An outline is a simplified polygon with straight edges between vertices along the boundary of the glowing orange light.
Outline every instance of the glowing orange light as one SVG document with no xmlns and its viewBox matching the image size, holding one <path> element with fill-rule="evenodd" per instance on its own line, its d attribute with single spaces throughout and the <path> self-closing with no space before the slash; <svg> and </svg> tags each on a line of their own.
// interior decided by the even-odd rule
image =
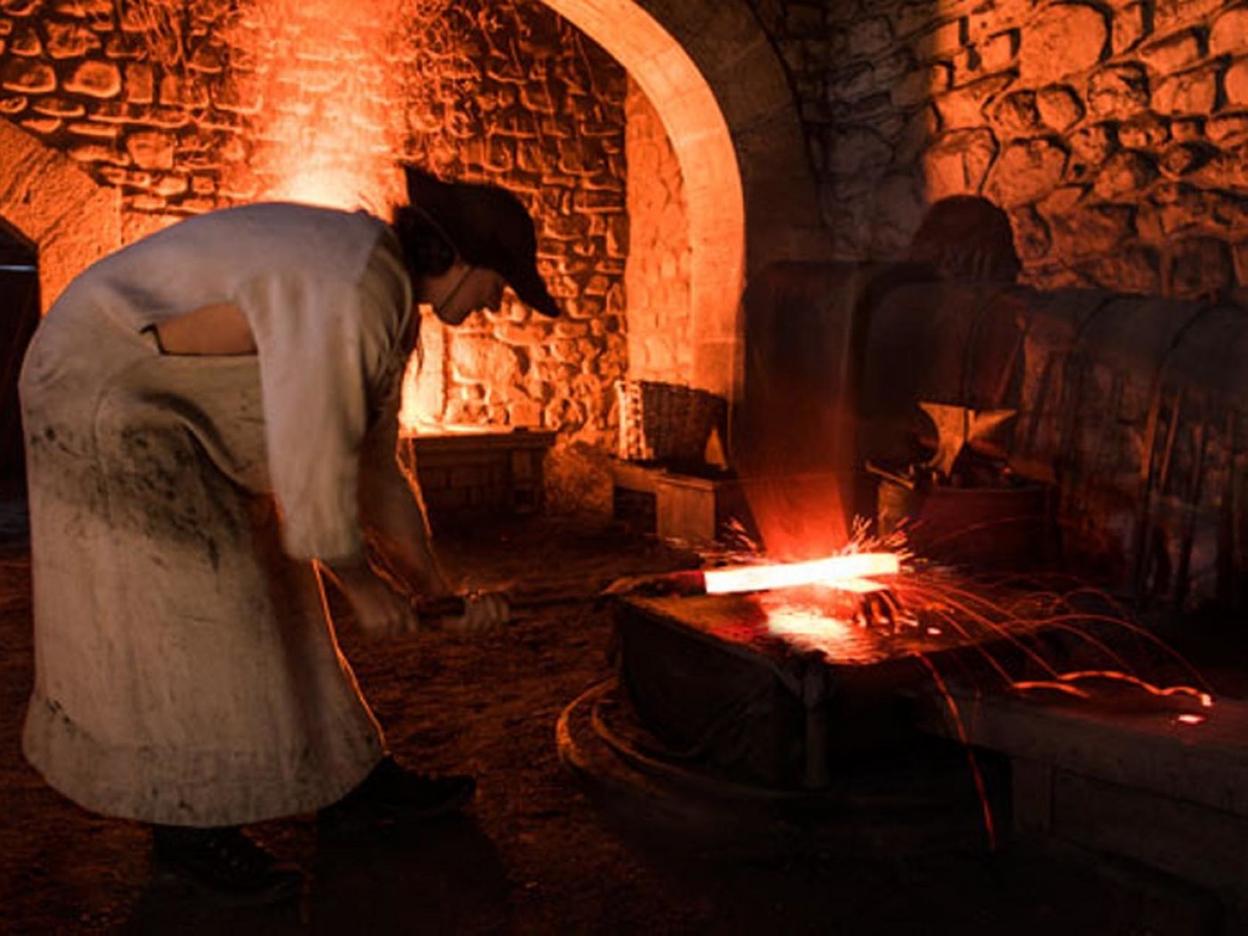
<svg viewBox="0 0 1248 936">
<path fill-rule="evenodd" d="M 389 164 L 361 161 L 356 167 L 290 168 L 288 174 L 270 189 L 266 196 L 272 200 L 289 201 L 341 209 L 354 209 L 367 205 L 376 207 L 376 192 L 385 190 L 384 177 L 392 171 Z"/>
<path fill-rule="evenodd" d="M 1214 701 L 1210 693 L 1185 685 L 1158 686 L 1134 675 L 1114 670 L 1088 670 L 1062 673 L 1053 681 L 1044 680 L 1018 681 L 1012 683 L 1013 688 L 1020 690 L 1043 688 L 1062 692 L 1082 698 L 1091 698 L 1091 694 L 1073 684 L 1090 679 L 1101 679 L 1120 682 L 1137 687 L 1154 696 L 1161 697 L 1186 696 L 1197 700 L 1203 708 L 1212 708 Z M 1203 716 L 1195 716 L 1203 720 Z"/>
<path fill-rule="evenodd" d="M 935 664 L 924 654 L 918 653 L 914 655 L 927 670 L 949 713 L 953 725 L 966 755 L 981 807 L 983 821 L 990 851 L 995 851 L 997 843 L 993 813 L 983 776 L 981 771 L 956 700 Z"/>
<path fill-rule="evenodd" d="M 768 632 L 799 648 L 824 654 L 827 658 L 864 664 L 882 661 L 887 655 L 887 648 L 865 628 L 857 625 L 853 621 L 852 597 L 846 594 L 845 607 L 831 607 L 825 602 L 810 604 L 792 600 L 788 592 L 782 590 L 761 595 L 759 603 L 766 615 L 766 627 Z"/>
<path fill-rule="evenodd" d="M 852 633 L 844 621 L 829 617 L 817 610 L 790 605 L 768 608 L 768 628 L 771 632 L 782 636 L 816 638 L 823 640 L 838 638 L 844 640 L 852 638 Z"/>
<path fill-rule="evenodd" d="M 867 577 L 881 575 L 896 575 L 900 570 L 900 559 L 895 553 L 857 553 L 795 563 L 745 566 L 705 571 L 704 576 L 706 594 L 724 594 L 816 585 L 858 593 L 881 590 L 886 586 L 864 581 Z"/>
<path fill-rule="evenodd" d="M 332 0 L 258 0 L 253 14 L 268 42 L 252 49 L 263 65 L 259 112 L 253 117 L 258 144 L 250 164 L 266 183 L 259 195 L 267 200 L 286 200 L 350 210 L 364 208 L 383 215 L 402 193 L 402 178 L 396 166 L 396 156 L 403 152 L 403 117 L 407 103 L 404 73 L 389 59 L 389 50 L 402 41 L 406 19 L 401 0 L 370 0 L 352 13 L 350 30 L 344 29 L 343 10 Z"/>
<path fill-rule="evenodd" d="M 632 0 L 546 0 L 546 4 L 582 29 L 625 67 L 660 113 L 682 171 L 689 224 L 692 351 L 697 385 L 725 396 L 733 393 L 736 348 L 727 352 L 724 339 L 736 333 L 745 264 L 745 202 L 736 146 L 716 95 L 699 66 L 645 6 Z"/>
<path fill-rule="evenodd" d="M 1203 723 L 1207 720 L 1206 716 L 1198 714 L 1189 714 L 1181 714 L 1176 717 L 1175 721 L 1186 725 L 1198 725 Z"/>
</svg>

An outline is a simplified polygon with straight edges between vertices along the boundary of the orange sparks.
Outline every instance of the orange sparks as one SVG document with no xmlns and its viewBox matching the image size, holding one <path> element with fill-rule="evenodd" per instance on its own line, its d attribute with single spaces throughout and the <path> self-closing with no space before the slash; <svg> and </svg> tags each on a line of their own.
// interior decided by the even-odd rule
<svg viewBox="0 0 1248 936">
<path fill-rule="evenodd" d="M 1162 687 L 1130 674 L 1112 670 L 1090 670 L 1059 674 L 1056 681 L 1035 680 L 1013 682 L 1013 688 L 1020 690 L 1044 688 L 1058 691 L 1083 698 L 1090 698 L 1091 694 L 1075 685 L 1078 681 L 1098 678 L 1121 682 L 1132 685 L 1158 697 L 1186 696 L 1197 700 L 1203 708 L 1213 708 L 1214 700 L 1210 693 L 1184 685 Z"/>
<path fill-rule="evenodd" d="M 868 580 L 870 576 L 895 575 L 900 571 L 900 559 L 895 553 L 878 552 L 841 555 L 803 562 L 744 566 L 705 571 L 704 575 L 706 594 L 723 594 L 817 585 L 839 590 L 860 593 L 884 590 L 886 586 Z"/>
<path fill-rule="evenodd" d="M 986 786 L 957 703 L 940 672 L 927 656 L 919 653 L 914 655 L 929 672 L 934 684 L 948 711 L 953 725 L 968 759 L 968 763 L 980 802 L 989 851 L 995 851 L 997 844 L 994 818 Z"/>
</svg>

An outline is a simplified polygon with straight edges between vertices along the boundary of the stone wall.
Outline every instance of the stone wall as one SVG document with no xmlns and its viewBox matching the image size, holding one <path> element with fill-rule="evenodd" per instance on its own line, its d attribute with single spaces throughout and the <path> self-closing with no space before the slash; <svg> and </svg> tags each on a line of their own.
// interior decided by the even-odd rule
<svg viewBox="0 0 1248 936">
<path fill-rule="evenodd" d="M 0 118 L 0 223 L 15 230 L 36 252 L 42 312 L 46 310 L 77 273 L 86 266 L 121 246 L 119 190 L 100 186 L 71 159 L 41 143 L 31 135 Z"/>
<path fill-rule="evenodd" d="M 178 25 L 177 42 L 143 14 L 154 8 L 130 3 L 119 16 L 111 0 L 71 0 L 52 3 L 41 0 L 13 0 L 0 4 L 0 115 L 81 164 L 100 184 L 122 190 L 127 214 L 169 210 L 185 214 L 215 207 L 221 167 L 245 159 L 243 115 L 227 100 L 213 100 L 209 87 L 222 79 L 226 51 L 217 40 L 226 12 L 225 5 L 198 4 Z M 162 56 L 177 66 L 162 70 L 155 60 Z M 173 43 L 160 49 L 162 34 Z"/>
<path fill-rule="evenodd" d="M 0 0 L 0 120 L 7 120 L 77 163 L 104 188 L 120 192 L 126 241 L 187 215 L 281 192 L 282 154 L 327 150 L 309 134 L 337 133 L 345 152 L 357 152 L 362 138 L 385 158 L 404 155 L 446 176 L 501 182 L 521 194 L 539 219 L 540 261 L 568 315 L 558 321 L 538 320 L 516 304 L 495 315 L 479 315 L 445 336 L 440 359 L 427 358 L 428 378 L 438 385 L 426 398 L 444 406 L 430 418 L 498 425 L 538 425 L 561 430 L 565 439 L 607 444 L 613 440 L 612 383 L 626 368 L 623 279 L 627 243 L 624 137 L 625 73 L 599 48 L 537 0 L 456 0 L 405 4 L 408 21 L 382 44 L 377 17 L 396 6 L 388 0 L 358 8 L 348 3 L 220 0 Z"/>
<path fill-rule="evenodd" d="M 566 314 L 555 321 L 536 316 L 517 304 L 507 304 L 499 314 L 475 315 L 455 329 L 443 329 L 433 320 L 424 331 L 432 345 L 446 348 L 440 362 L 428 354 L 432 380 L 441 381 L 445 420 L 459 423 L 541 427 L 560 430 L 562 443 L 575 441 L 610 447 L 614 441 L 614 382 L 626 369 L 624 273 L 628 245 L 625 185 L 624 110 L 627 82 L 623 69 L 576 29 L 535 0 L 458 0 L 432 22 L 435 32 L 409 44 L 406 114 L 409 158 L 445 176 L 501 182 L 526 199 L 540 220 L 539 264 Z"/>
<path fill-rule="evenodd" d="M 629 376 L 635 379 L 688 383 L 693 372 L 693 357 L 689 227 L 683 179 L 677 158 L 653 104 L 631 81 L 626 106 L 626 148 L 630 173 L 628 195 L 629 239 L 625 281 L 628 303 L 628 342 Z"/>
<path fill-rule="evenodd" d="M 915 227 L 925 204 L 954 192 L 982 193 L 1009 210 L 1028 279 L 1038 286 L 1091 285 L 1126 291 L 1199 298 L 1248 285 L 1248 7 L 1221 0 L 1118 0 L 1094 5 L 1020 0 L 877 0 L 832 4 L 750 0 L 788 64 L 820 182 L 823 212 L 844 258 L 895 257 Z"/>
</svg>

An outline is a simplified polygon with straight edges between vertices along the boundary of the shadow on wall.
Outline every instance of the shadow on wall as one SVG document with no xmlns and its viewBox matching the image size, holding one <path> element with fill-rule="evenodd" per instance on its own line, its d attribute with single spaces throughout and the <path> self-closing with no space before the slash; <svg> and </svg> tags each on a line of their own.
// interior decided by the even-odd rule
<svg viewBox="0 0 1248 936">
<path fill-rule="evenodd" d="M 864 349 L 864 424 L 904 426 L 917 400 L 958 396 L 960 376 L 971 372 L 982 389 L 1006 388 L 991 402 L 1018 411 L 1011 430 L 1001 441 L 1008 464 L 1019 477 L 1055 486 L 1064 566 L 1128 592 L 1150 607 L 1188 612 L 1211 606 L 1243 608 L 1248 600 L 1248 474 L 1248 389 L 1239 363 L 1248 349 L 1248 321 L 1239 307 L 1084 290 L 1040 292 L 1027 288 L 950 281 L 894 287 L 870 308 L 870 337 Z M 907 395 L 894 390 L 897 354 L 904 353 L 912 391 Z M 861 458 L 873 457 L 878 436 L 862 447 Z"/>
<path fill-rule="evenodd" d="M 955 196 L 936 203 L 924 216 L 901 264 L 783 264 L 771 266 L 751 284 L 745 299 L 746 339 L 745 397 L 734 426 L 733 458 L 742 479 L 756 526 L 771 554 L 787 558 L 806 558 L 835 551 L 845 544 L 853 515 L 870 511 L 857 472 L 860 447 L 881 448 L 880 439 L 905 439 L 922 414 L 909 403 L 916 390 L 907 347 L 887 348 L 889 378 L 876 393 L 893 402 L 876 401 L 877 412 L 860 415 L 863 368 L 872 307 L 891 289 L 908 282 L 960 280 L 1013 284 L 1020 268 L 1007 215 L 981 197 Z M 900 428 L 885 421 L 885 409 L 904 414 Z M 976 385 L 963 394 L 987 399 L 991 392 Z M 889 453 L 894 457 L 910 456 L 909 451 Z"/>
<path fill-rule="evenodd" d="M 1248 7 L 1226 4 L 1035 4 L 1004 2 L 985 7 L 947 0 L 912 3 L 884 0 L 863 14 L 848 6 L 813 22 L 792 16 L 773 24 L 804 100 L 807 127 L 818 160 L 824 216 L 838 238 L 838 256 L 858 259 L 899 257 L 924 203 L 953 194 L 982 194 L 1007 211 L 1016 233 L 1024 280 L 1041 288 L 1098 287 L 1124 292 L 1202 299 L 1236 294 L 1248 285 Z M 820 57 L 803 50 L 827 47 Z"/>
<path fill-rule="evenodd" d="M 1002 193 L 986 184 L 1001 148 L 997 130 L 981 112 L 995 98 L 1018 79 L 1019 30 L 1003 27 L 1002 33 L 971 40 L 972 32 L 983 32 L 993 15 L 960 15 L 947 0 L 896 5 L 881 17 L 865 17 L 849 25 L 845 62 L 830 78 L 829 97 L 838 125 L 827 137 L 828 182 L 824 208 L 840 215 L 844 222 L 837 244 L 841 255 L 876 258 L 904 257 L 927 207 L 951 196 L 985 194 L 997 202 Z"/>
<path fill-rule="evenodd" d="M 995 440 L 1011 472 L 1022 481 L 1050 486 L 1056 495 L 1063 567 L 1133 595 L 1143 607 L 1177 613 L 1248 606 L 1248 389 L 1241 364 L 1248 352 L 1248 313 L 1238 306 L 1085 290 L 1038 291 L 1009 281 L 1018 263 L 1009 242 L 989 233 L 1005 229 L 999 210 L 984 202 L 961 200 L 935 205 L 903 264 L 777 265 L 750 292 L 747 314 L 752 341 L 742 460 L 753 478 L 767 480 L 792 503 L 802 487 L 782 484 L 786 474 L 821 476 L 838 485 L 842 502 L 870 515 L 876 496 L 860 470 L 866 462 L 911 462 L 925 454 L 915 447 L 930 431 L 916 406 L 920 400 L 1018 412 L 1011 426 Z M 974 232 L 961 226 L 976 217 Z"/>
</svg>

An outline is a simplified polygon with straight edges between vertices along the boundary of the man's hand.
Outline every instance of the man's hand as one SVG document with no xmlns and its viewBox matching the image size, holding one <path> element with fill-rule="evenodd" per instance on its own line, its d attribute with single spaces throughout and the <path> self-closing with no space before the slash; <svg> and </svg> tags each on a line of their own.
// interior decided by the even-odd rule
<svg viewBox="0 0 1248 936">
<path fill-rule="evenodd" d="M 470 636 L 482 635 L 496 630 L 510 620 L 510 608 L 504 596 L 498 593 L 469 593 L 465 598 L 465 611 L 463 616 L 447 620 L 447 630 L 453 633 Z"/>
<path fill-rule="evenodd" d="M 415 633 L 419 626 L 418 618 L 409 599 L 394 588 L 384 579 L 376 574 L 366 562 L 323 565 L 346 597 L 360 627 L 368 636 L 381 638 L 402 636 Z"/>
</svg>

